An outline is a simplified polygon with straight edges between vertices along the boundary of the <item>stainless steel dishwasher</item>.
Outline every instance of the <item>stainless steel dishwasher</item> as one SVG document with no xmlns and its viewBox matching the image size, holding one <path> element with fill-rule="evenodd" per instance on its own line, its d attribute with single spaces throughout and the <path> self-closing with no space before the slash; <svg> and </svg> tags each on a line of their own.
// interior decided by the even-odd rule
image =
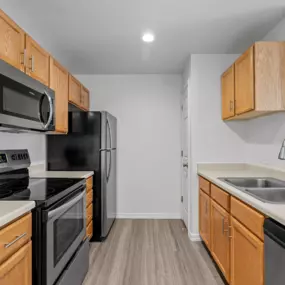
<svg viewBox="0 0 285 285">
<path fill-rule="evenodd" d="M 265 285 L 285 285 L 285 227 L 277 222 L 271 219 L 266 219 L 264 223 L 264 246 L 265 268 Z"/>
</svg>

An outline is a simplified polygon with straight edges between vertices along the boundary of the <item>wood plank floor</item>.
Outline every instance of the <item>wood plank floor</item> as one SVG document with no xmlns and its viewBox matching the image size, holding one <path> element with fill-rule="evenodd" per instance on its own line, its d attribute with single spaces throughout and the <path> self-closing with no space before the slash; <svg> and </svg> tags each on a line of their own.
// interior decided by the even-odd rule
<svg viewBox="0 0 285 285">
<path fill-rule="evenodd" d="M 214 266 L 206 251 L 200 243 L 192 243 L 188 238 L 187 232 L 183 228 L 182 222 L 178 220 L 117 220 L 107 240 L 103 243 L 92 243 L 90 251 L 90 266 L 89 271 L 83 284 L 86 285 L 222 285 L 224 284 Z"/>
</svg>

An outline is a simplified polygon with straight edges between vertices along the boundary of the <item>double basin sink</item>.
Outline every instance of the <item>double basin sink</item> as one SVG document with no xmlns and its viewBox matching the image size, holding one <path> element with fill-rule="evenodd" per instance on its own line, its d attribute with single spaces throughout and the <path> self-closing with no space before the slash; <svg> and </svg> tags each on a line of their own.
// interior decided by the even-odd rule
<svg viewBox="0 0 285 285">
<path fill-rule="evenodd" d="M 222 181 L 230 185 L 235 187 L 244 192 L 264 202 L 271 203 L 285 204 L 285 181 L 280 180 L 273 178 L 261 178 L 251 177 L 243 178 L 237 177 L 239 178 L 218 178 Z"/>
</svg>

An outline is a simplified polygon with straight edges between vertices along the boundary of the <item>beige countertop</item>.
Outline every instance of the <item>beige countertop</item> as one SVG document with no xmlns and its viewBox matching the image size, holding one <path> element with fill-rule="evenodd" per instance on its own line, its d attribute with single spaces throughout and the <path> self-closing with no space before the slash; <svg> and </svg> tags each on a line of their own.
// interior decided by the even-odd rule
<svg viewBox="0 0 285 285">
<path fill-rule="evenodd" d="M 226 183 L 218 179 L 224 177 L 270 177 L 285 180 L 285 170 L 271 168 L 267 166 L 244 164 L 198 164 L 197 171 L 198 174 L 221 188 L 230 194 L 238 198 L 264 214 L 269 217 L 270 217 L 284 225 L 285 225 L 285 204 L 278 204 L 266 203 L 259 200 Z"/>
<path fill-rule="evenodd" d="M 45 169 L 45 165 L 43 164 L 35 164 L 37 165 L 32 165 L 29 169 L 29 173 L 30 177 L 37 178 L 85 178 L 85 179 L 90 177 L 94 175 L 94 172 L 92 171 L 46 171 Z"/>
<path fill-rule="evenodd" d="M 16 219 L 32 210 L 35 206 L 35 202 L 33 201 L 0 201 L 0 227 L 2 227 Z"/>
</svg>

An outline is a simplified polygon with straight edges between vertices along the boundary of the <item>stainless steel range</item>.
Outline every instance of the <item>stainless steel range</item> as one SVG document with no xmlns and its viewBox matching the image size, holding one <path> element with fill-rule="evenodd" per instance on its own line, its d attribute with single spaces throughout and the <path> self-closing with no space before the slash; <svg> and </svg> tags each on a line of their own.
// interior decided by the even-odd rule
<svg viewBox="0 0 285 285">
<path fill-rule="evenodd" d="M 84 179 L 47 178 L 30 178 L 28 168 L 30 165 L 30 158 L 27 150 L 8 150 L 4 151 L 0 151 L 0 200 L 32 200 L 36 202 L 36 207 L 33 212 L 33 284 L 40 285 L 80 285 L 82 282 L 88 269 L 88 263 L 89 241 L 82 242 L 86 234 L 86 187 Z"/>
</svg>

